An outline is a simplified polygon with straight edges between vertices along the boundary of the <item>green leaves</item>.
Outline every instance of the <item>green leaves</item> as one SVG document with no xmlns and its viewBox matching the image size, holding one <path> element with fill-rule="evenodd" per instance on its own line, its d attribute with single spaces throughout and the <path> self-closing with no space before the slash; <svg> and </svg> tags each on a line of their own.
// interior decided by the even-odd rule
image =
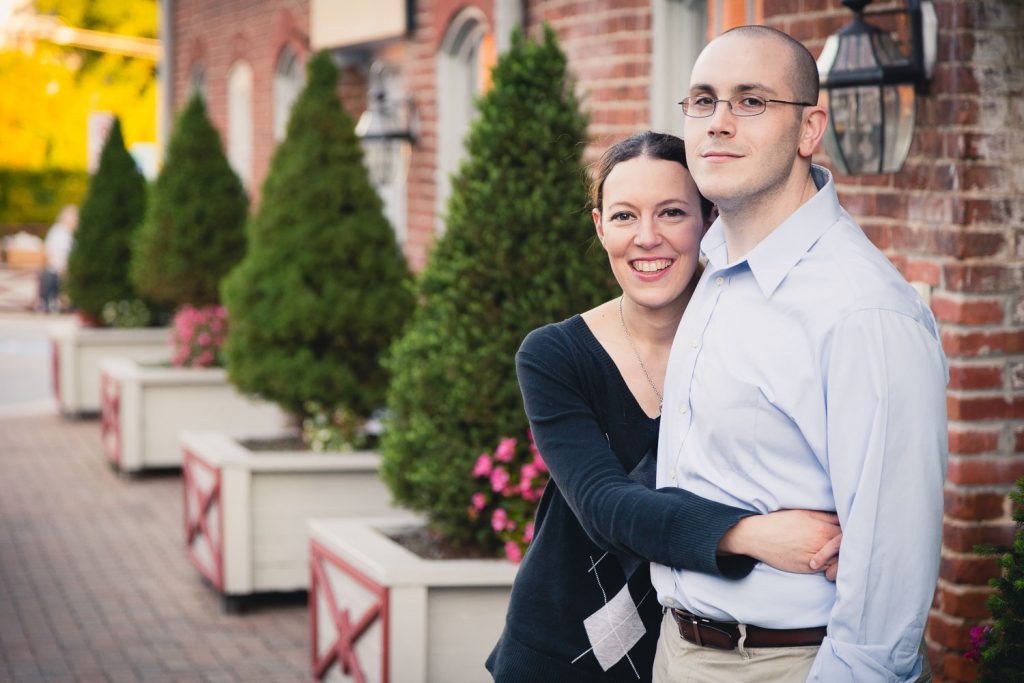
<svg viewBox="0 0 1024 683">
<path fill-rule="evenodd" d="M 249 224 L 249 249 L 244 259 L 225 279 L 222 289 L 229 316 L 229 335 L 225 351 L 230 378 L 238 387 L 270 399 L 296 415 L 304 415 L 311 401 L 330 410 L 340 409 L 364 418 L 383 405 L 387 376 L 379 358 L 403 326 L 412 308 L 406 264 L 365 170 L 352 118 L 343 110 L 335 92 L 337 71 L 326 53 L 318 53 L 309 63 L 307 84 L 291 111 L 287 137 L 276 150 L 262 192 L 262 205 Z"/>
<path fill-rule="evenodd" d="M 465 513 L 475 486 L 470 472 L 477 456 L 508 435 L 525 435 L 527 428 L 514 367 L 515 352 L 528 331 L 590 308 L 611 295 L 611 277 L 603 254 L 587 249 L 593 233 L 580 158 L 586 143 L 586 120 L 579 109 L 554 32 L 547 28 L 541 42 L 531 42 L 517 32 L 511 48 L 493 69 L 493 89 L 480 99 L 480 114 L 466 137 L 468 155 L 455 178 L 446 216 L 447 226 L 417 283 L 416 297 L 423 303 L 414 314 L 406 335 L 394 345 L 388 364 L 393 376 L 388 392 L 390 420 L 382 441 L 384 460 L 382 474 L 399 502 L 427 514 L 433 526 L 456 541 L 486 545 L 494 540 L 485 520 L 471 520 Z"/>
<path fill-rule="evenodd" d="M 99 321 L 106 303 L 135 298 L 135 290 L 129 281 L 128 268 L 132 238 L 145 211 L 146 195 L 145 181 L 125 147 L 119 120 L 115 119 L 102 151 L 98 168 L 91 180 L 80 210 L 80 219 L 68 265 L 67 290 L 72 303 L 81 311 Z"/>
<path fill-rule="evenodd" d="M 178 306 L 188 304 L 203 306 L 219 303 L 219 284 L 224 275 L 242 258 L 245 248 L 245 222 L 248 210 L 248 196 L 224 154 L 219 135 L 209 120 L 201 96 L 194 95 L 178 118 L 168 146 L 165 163 L 156 181 L 145 219 L 136 238 L 131 266 L 131 277 L 140 292 L 162 303 Z"/>
</svg>

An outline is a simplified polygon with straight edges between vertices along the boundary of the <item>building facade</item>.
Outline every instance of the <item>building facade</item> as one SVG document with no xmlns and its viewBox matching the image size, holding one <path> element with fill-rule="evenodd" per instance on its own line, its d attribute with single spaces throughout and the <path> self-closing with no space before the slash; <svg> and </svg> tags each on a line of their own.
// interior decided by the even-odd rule
<svg viewBox="0 0 1024 683">
<path fill-rule="evenodd" d="M 557 31 L 591 123 L 587 159 L 594 159 L 610 142 L 647 127 L 678 133 L 683 123 L 676 102 L 683 96 L 693 59 L 708 39 L 737 24 L 763 23 L 791 33 L 817 55 L 828 37 L 851 18 L 838 0 L 295 0 L 169 0 L 163 3 L 165 126 L 193 90 L 201 90 L 233 164 L 256 201 L 275 145 L 282 137 L 289 107 L 302 86 L 304 66 L 313 50 L 331 49 L 343 71 L 338 90 L 348 111 L 358 118 L 378 92 L 400 107 L 399 121 L 416 136 L 393 146 L 378 187 L 411 267 L 422 269 L 434 239 L 442 230 L 450 177 L 462 157 L 462 139 L 474 115 L 473 98 L 489 86 L 488 73 L 516 26 L 535 36 L 546 21 Z M 836 178 L 843 203 L 869 235 L 928 300 L 940 324 L 951 369 L 948 400 L 950 454 L 941 571 L 926 637 L 931 660 L 938 680 L 972 681 L 975 667 L 961 655 L 969 648 L 969 628 L 986 620 L 987 579 L 998 572 L 997 560 L 973 553 L 976 543 L 1008 543 L 1014 534 L 1006 492 L 1024 472 L 1024 103 L 1024 6 L 1016 0 L 935 0 L 939 28 L 936 71 L 925 95 L 918 98 L 915 134 L 908 159 L 898 173 Z M 902 0 L 874 2 L 880 8 L 903 6 Z"/>
</svg>

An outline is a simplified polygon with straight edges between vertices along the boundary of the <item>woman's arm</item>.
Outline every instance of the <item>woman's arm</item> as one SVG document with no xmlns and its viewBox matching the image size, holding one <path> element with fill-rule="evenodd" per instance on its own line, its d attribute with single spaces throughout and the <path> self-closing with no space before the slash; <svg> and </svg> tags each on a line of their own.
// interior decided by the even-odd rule
<svg viewBox="0 0 1024 683">
<path fill-rule="evenodd" d="M 601 547 L 674 567 L 737 578 L 747 575 L 758 559 L 784 570 L 807 562 L 802 553 L 832 525 L 818 521 L 797 518 L 798 510 L 787 519 L 758 524 L 753 520 L 774 517 L 708 500 L 679 488 L 652 490 L 630 478 L 611 448 L 586 395 L 580 363 L 557 328 L 547 327 L 530 334 L 517 355 L 516 364 L 525 406 L 536 443 L 562 495 L 591 539 Z M 778 542 L 787 550 L 773 552 L 772 545 Z M 738 530 L 727 538 L 726 547 L 719 546 L 733 528 Z M 739 521 L 751 519 L 740 528 Z"/>
<path fill-rule="evenodd" d="M 829 580 L 834 580 L 838 569 L 838 554 L 842 537 L 838 516 L 834 513 L 808 510 L 782 510 L 768 514 L 746 517 L 724 534 L 719 547 L 719 553 L 746 555 L 757 559 L 779 570 L 798 573 L 814 573 L 824 570 Z"/>
</svg>

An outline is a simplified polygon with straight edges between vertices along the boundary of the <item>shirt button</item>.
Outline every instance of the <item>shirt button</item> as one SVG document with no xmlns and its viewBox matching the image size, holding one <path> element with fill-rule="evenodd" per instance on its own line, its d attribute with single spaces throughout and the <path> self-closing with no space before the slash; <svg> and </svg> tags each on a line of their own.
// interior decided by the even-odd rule
<svg viewBox="0 0 1024 683">
<path fill-rule="evenodd" d="M 693 349 L 697 349 L 698 347 L 698 343 L 697 341 L 693 341 L 691 342 L 691 346 Z"/>
<path fill-rule="evenodd" d="M 679 409 L 680 413 L 685 415 L 688 411 L 688 406 L 684 403 L 685 404 L 681 404 Z"/>
<path fill-rule="evenodd" d="M 715 284 L 718 286 L 722 286 L 724 283 L 724 278 L 720 276 L 715 278 Z"/>
<path fill-rule="evenodd" d="M 665 602 L 667 606 L 672 607 L 676 607 L 678 603 L 672 598 L 670 597 L 665 599 Z"/>
</svg>

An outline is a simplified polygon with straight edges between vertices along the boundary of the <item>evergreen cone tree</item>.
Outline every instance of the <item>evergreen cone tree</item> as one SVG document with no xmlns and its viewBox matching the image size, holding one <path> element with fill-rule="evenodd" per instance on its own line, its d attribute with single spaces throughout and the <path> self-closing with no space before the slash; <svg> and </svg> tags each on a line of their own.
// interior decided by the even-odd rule
<svg viewBox="0 0 1024 683">
<path fill-rule="evenodd" d="M 79 311 L 99 321 L 105 303 L 134 299 L 135 293 L 129 279 L 128 266 L 132 239 L 144 215 L 146 203 L 146 183 L 134 160 L 125 148 L 119 120 L 115 118 L 101 153 L 98 169 L 91 180 L 80 210 L 80 226 L 75 235 L 75 244 L 69 258 L 67 277 L 67 289 L 70 300 Z"/>
<path fill-rule="evenodd" d="M 249 224 L 249 249 L 245 258 L 226 278 L 222 286 L 231 329 L 224 352 L 233 384 L 273 401 L 294 414 L 303 415 L 310 400 L 330 409 L 341 408 L 362 418 L 383 405 L 387 378 L 379 359 L 410 314 L 413 305 L 406 264 L 382 209 L 381 201 L 368 179 L 352 118 L 344 111 L 336 93 L 337 71 L 327 53 L 317 53 L 309 63 L 307 84 L 292 109 L 286 138 L 276 150 L 263 188 L 261 209 Z"/>
<path fill-rule="evenodd" d="M 994 624 L 987 636 L 987 643 L 982 649 L 980 681 L 995 683 L 1024 680 L 1024 477 L 1016 482 L 1016 490 L 1009 494 L 1014 505 L 1013 518 L 1017 525 L 1017 529 L 1013 546 L 1002 557 L 1000 562 L 1004 573 L 990 582 L 996 591 L 989 597 L 988 605 L 994 619 Z"/>
<path fill-rule="evenodd" d="M 202 98 L 198 94 L 193 96 L 177 120 L 168 145 L 165 162 L 155 184 L 145 219 L 136 236 L 131 267 L 131 278 L 140 292 L 159 302 L 179 306 L 187 303 L 197 307 L 219 303 L 219 281 L 242 258 L 245 248 L 245 224 L 248 208 L 248 199 L 240 180 L 231 168 L 224 154 L 219 135 L 208 119 Z"/>
<path fill-rule="evenodd" d="M 467 137 L 468 156 L 454 180 L 445 234 L 440 238 L 418 283 L 419 306 L 405 335 L 395 346 L 388 362 L 393 376 L 388 395 L 389 425 L 382 438 L 383 458 L 382 475 L 399 503 L 427 514 L 432 527 L 458 544 L 493 545 L 487 519 L 468 520 L 466 510 L 476 486 L 470 473 L 476 458 L 506 436 L 525 441 L 527 428 L 513 358 L 524 336 L 533 329 L 588 309 L 611 296 L 611 277 L 603 250 L 592 248 L 594 240 L 581 160 L 586 134 L 586 120 L 579 109 L 554 32 L 546 26 L 542 43 L 533 43 L 516 31 L 510 49 L 493 68 L 493 87 L 480 101 L 480 114 Z"/>
</svg>

